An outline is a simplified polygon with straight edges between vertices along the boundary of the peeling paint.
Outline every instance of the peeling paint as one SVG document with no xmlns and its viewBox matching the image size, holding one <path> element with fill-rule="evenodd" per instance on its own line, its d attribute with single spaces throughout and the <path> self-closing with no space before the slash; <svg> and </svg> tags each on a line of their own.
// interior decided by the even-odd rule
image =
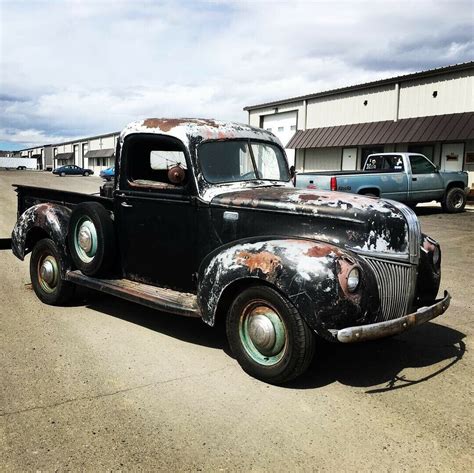
<svg viewBox="0 0 474 473">
<path fill-rule="evenodd" d="M 258 253 L 252 253 L 248 251 L 240 251 L 236 253 L 235 257 L 237 264 L 245 265 L 249 268 L 251 272 L 258 270 L 262 271 L 262 273 L 267 275 L 274 272 L 279 268 L 281 268 L 281 258 L 267 251 L 263 251 Z"/>
</svg>

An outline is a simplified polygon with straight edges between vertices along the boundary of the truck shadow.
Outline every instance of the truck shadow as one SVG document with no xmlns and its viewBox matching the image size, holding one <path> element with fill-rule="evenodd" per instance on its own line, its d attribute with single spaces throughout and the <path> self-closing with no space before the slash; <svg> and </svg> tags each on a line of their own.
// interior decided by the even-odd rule
<svg viewBox="0 0 474 473">
<path fill-rule="evenodd" d="M 216 324 L 216 327 L 210 327 L 199 318 L 189 318 L 162 312 L 112 296 L 83 288 L 81 287 L 79 297 L 80 303 L 91 309 L 116 318 L 123 320 L 186 342 L 204 346 L 215 349 L 222 349 L 228 353 L 224 324 Z"/>
<path fill-rule="evenodd" d="M 398 336 L 388 339 L 358 344 L 337 344 L 318 339 L 315 357 L 307 372 L 299 378 L 283 386 L 288 389 L 317 389 L 336 382 L 355 387 L 367 388 L 366 392 L 372 394 L 403 388 L 424 382 L 444 372 L 462 359 L 465 351 L 464 334 L 456 330 L 436 323 L 430 322 Z M 225 324 L 219 323 L 213 328 L 208 326 L 199 319 L 176 316 L 161 312 L 94 291 L 81 290 L 82 301 L 88 308 L 146 328 L 186 342 L 224 351 L 228 356 L 232 357 L 226 339 Z M 404 374 L 404 370 L 409 370 L 409 376 Z"/>
<path fill-rule="evenodd" d="M 373 394 L 399 389 L 424 382 L 444 372 L 462 359 L 466 349 L 464 341 L 466 335 L 456 330 L 436 323 L 430 322 L 393 338 L 358 344 L 334 344 L 324 341 L 319 344 L 311 366 L 305 375 L 291 383 L 286 387 L 301 389 L 313 389 L 336 382 L 355 387 L 367 388 L 366 393 Z M 409 374 L 404 374 L 404 370 L 409 370 Z"/>
</svg>

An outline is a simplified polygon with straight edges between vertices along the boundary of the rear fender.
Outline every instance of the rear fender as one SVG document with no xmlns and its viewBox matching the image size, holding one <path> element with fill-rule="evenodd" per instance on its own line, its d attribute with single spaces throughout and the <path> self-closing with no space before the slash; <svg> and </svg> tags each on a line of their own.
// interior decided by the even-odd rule
<svg viewBox="0 0 474 473">
<path fill-rule="evenodd" d="M 12 232 L 12 251 L 21 261 L 28 253 L 32 251 L 34 244 L 43 237 L 48 237 L 56 244 L 62 261 L 61 268 L 65 271 L 71 267 L 71 262 L 67 248 L 67 239 L 68 225 L 71 213 L 70 209 L 66 207 L 49 203 L 42 203 L 29 208 L 20 216 Z"/>
<path fill-rule="evenodd" d="M 210 325 L 214 325 L 219 302 L 228 287 L 238 281 L 258 282 L 272 286 L 293 303 L 310 327 L 321 335 L 329 339 L 333 338 L 328 329 L 364 323 L 368 318 L 370 308 L 378 310 L 379 303 L 375 282 L 364 261 L 357 258 L 351 253 L 328 243 L 298 239 L 274 240 L 235 243 L 217 249 L 204 260 L 199 271 L 198 301 L 204 321 Z M 362 276 L 361 289 L 351 295 L 346 288 L 347 275 L 353 266 L 360 266 Z M 374 286 L 373 291 L 362 289 L 368 286 Z"/>
</svg>

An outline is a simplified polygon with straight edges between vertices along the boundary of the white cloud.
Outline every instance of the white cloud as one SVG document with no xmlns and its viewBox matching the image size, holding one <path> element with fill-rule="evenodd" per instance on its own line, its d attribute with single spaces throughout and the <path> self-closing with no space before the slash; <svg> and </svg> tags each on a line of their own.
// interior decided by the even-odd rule
<svg viewBox="0 0 474 473">
<path fill-rule="evenodd" d="M 467 60 L 474 46 L 472 42 L 472 4 L 468 1 L 443 1 L 283 2 L 213 2 L 98 1 L 5 1 L 1 3 L 0 84 L 0 127 L 10 131 L 2 140 L 9 141 L 8 136 L 21 137 L 23 132 L 34 138 L 30 130 L 38 130 L 38 138 L 71 137 L 117 130 L 129 121 L 148 116 L 204 116 L 245 121 L 244 106 L 348 85 Z"/>
</svg>

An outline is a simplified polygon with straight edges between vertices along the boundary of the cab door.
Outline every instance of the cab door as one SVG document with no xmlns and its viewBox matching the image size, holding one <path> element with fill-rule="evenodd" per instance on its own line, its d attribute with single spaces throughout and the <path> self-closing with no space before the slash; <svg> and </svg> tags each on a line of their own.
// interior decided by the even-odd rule
<svg viewBox="0 0 474 473">
<path fill-rule="evenodd" d="M 138 134 L 127 138 L 123 148 L 119 184 L 115 197 L 118 235 L 123 273 L 124 277 L 136 281 L 171 288 L 177 290 L 190 291 L 194 289 L 194 274 L 197 270 L 196 246 L 197 225 L 195 201 L 193 197 L 193 184 L 188 174 L 188 165 L 184 146 L 173 138 Z M 178 167 L 183 178 L 181 182 L 169 178 L 170 169 Z M 159 164 L 155 166 L 157 155 L 162 158 Z"/>
<path fill-rule="evenodd" d="M 425 202 L 441 198 L 444 192 L 444 186 L 443 181 L 435 165 L 428 160 L 425 156 L 418 154 L 409 155 L 409 159 L 411 170 L 411 177 L 409 180 L 409 200 L 415 202 Z"/>
</svg>

